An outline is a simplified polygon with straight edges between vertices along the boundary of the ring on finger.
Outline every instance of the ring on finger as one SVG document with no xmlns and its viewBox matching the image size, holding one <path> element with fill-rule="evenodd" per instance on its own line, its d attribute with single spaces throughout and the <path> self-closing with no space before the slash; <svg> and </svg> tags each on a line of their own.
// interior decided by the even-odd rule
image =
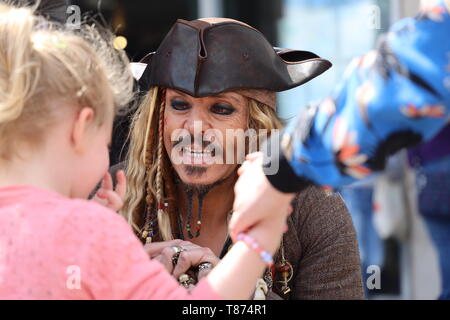
<svg viewBox="0 0 450 320">
<path fill-rule="evenodd" d="M 198 270 L 200 271 L 207 270 L 211 270 L 213 267 L 213 265 L 209 262 L 203 262 L 198 265 Z"/>
<path fill-rule="evenodd" d="M 179 258 L 180 253 L 186 251 L 187 251 L 187 249 L 183 247 L 179 246 L 173 246 L 171 247 L 174 252 L 174 254 L 172 258 L 172 263 L 174 267 L 177 263 Z"/>
<path fill-rule="evenodd" d="M 174 252 L 174 254 L 178 254 L 183 251 L 185 251 L 187 250 L 183 247 L 175 245 L 176 246 L 171 246 L 171 248 Z"/>
</svg>

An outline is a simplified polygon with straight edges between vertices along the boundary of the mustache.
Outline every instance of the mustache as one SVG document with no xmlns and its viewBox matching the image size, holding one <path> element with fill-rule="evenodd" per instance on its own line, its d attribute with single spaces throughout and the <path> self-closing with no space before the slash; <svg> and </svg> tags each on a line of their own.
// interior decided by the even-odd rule
<svg viewBox="0 0 450 320">
<path fill-rule="evenodd" d="M 173 148 L 177 147 L 180 148 L 193 145 L 192 144 L 192 143 L 197 144 L 202 146 L 202 149 L 206 149 L 215 150 L 219 152 L 223 151 L 222 145 L 218 141 L 214 141 L 215 139 L 206 138 L 204 135 L 200 134 L 195 136 L 189 133 L 185 133 L 187 134 L 180 135 L 177 139 L 172 141 L 172 146 Z"/>
</svg>

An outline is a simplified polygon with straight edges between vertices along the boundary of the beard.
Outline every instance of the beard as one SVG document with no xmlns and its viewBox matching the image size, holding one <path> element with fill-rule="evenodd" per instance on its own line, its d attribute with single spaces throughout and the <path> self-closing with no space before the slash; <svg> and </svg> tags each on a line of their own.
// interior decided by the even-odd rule
<svg viewBox="0 0 450 320">
<path fill-rule="evenodd" d="M 190 165 L 183 165 L 183 169 L 186 173 L 188 176 L 193 177 L 199 178 L 208 171 L 208 167 L 201 167 Z"/>
<path fill-rule="evenodd" d="M 187 196 L 192 198 L 196 194 L 199 198 L 203 198 L 213 189 L 221 185 L 231 177 L 234 173 L 234 172 L 230 175 L 221 179 L 220 179 L 215 182 L 208 184 L 184 183 L 174 169 L 175 175 L 175 183 L 180 186 Z M 208 168 L 206 167 L 189 166 L 185 165 L 184 170 L 191 176 L 195 176 L 199 177 L 206 172 Z"/>
<path fill-rule="evenodd" d="M 187 227 L 191 228 L 191 221 L 193 214 L 193 203 L 194 197 L 197 197 L 198 208 L 197 209 L 197 219 L 194 220 L 201 222 L 202 218 L 203 205 L 204 199 L 210 191 L 226 182 L 235 172 L 233 172 L 228 176 L 210 184 L 198 184 L 186 183 L 182 181 L 175 171 L 175 182 L 181 189 L 185 193 L 187 202 L 187 206 L 186 210 L 187 220 L 183 224 L 180 212 L 178 212 L 179 226 L 180 229 L 179 232 L 182 236 L 183 232 L 182 228 Z M 198 237 L 200 233 L 199 229 L 195 235 L 188 233 L 189 237 L 192 238 Z M 193 167 L 199 169 L 207 169 L 203 168 Z"/>
</svg>

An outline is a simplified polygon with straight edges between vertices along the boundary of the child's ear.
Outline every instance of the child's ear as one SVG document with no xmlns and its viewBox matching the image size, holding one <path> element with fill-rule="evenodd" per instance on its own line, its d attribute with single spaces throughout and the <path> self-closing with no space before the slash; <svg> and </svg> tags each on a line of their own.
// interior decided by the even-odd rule
<svg viewBox="0 0 450 320">
<path fill-rule="evenodd" d="M 94 109 L 87 107 L 83 107 L 77 114 L 72 128 L 71 137 L 71 141 L 77 153 L 84 153 L 90 139 L 89 138 L 88 132 L 93 123 L 94 119 Z"/>
</svg>

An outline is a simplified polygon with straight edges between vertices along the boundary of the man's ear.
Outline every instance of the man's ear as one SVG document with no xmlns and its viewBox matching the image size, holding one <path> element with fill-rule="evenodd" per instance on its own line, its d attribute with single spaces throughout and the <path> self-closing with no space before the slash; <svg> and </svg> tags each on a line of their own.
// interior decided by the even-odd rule
<svg viewBox="0 0 450 320">
<path fill-rule="evenodd" d="M 89 139 L 88 135 L 88 131 L 94 120 L 94 109 L 87 107 L 83 107 L 76 115 L 75 120 L 73 124 L 71 135 L 71 141 L 77 153 L 84 153 L 86 149 Z"/>
</svg>

